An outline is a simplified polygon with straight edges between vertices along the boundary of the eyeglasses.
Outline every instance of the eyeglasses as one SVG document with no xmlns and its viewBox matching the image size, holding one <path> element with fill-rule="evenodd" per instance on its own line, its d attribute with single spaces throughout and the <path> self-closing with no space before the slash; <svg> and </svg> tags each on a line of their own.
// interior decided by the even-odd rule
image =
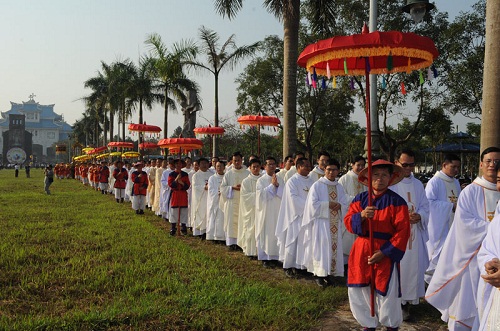
<svg viewBox="0 0 500 331">
<path fill-rule="evenodd" d="M 414 167 L 415 165 L 415 163 L 400 163 L 401 167 L 406 168 L 410 167 Z"/>
<path fill-rule="evenodd" d="M 487 159 L 489 160 L 484 160 L 483 162 L 488 165 L 491 164 L 495 165 L 499 163 L 500 161 L 499 159 L 493 159 L 495 160 Z"/>
</svg>

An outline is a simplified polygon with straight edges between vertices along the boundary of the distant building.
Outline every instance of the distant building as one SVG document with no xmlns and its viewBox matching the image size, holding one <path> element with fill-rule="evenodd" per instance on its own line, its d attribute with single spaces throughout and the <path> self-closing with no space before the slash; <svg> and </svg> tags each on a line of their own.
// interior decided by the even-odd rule
<svg viewBox="0 0 500 331">
<path fill-rule="evenodd" d="M 17 158 L 22 156 L 21 148 L 24 152 L 28 160 L 31 154 L 40 162 L 55 158 L 55 144 L 60 142 L 67 141 L 69 136 L 73 131 L 70 125 L 65 122 L 63 116 L 54 112 L 54 104 L 50 105 L 41 105 L 34 100 L 34 95 L 30 95 L 28 102 L 17 103 L 11 102 L 11 109 L 5 112 L 1 112 L 0 123 L 0 145 L 3 163 L 9 163 L 7 155 L 11 149 L 16 148 L 8 155 L 11 159 L 15 157 Z M 28 142 L 24 130 L 32 136 L 32 142 Z M 26 150 L 28 145 L 32 145 L 32 150 Z M 13 122 L 8 118 L 12 115 L 17 115 L 12 117 Z M 12 127 L 14 131 L 9 133 Z"/>
</svg>

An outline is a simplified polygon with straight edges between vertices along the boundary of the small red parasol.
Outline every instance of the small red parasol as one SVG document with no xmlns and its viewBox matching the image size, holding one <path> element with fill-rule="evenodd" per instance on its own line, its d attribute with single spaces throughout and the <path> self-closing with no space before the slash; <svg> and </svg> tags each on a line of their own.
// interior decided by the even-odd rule
<svg viewBox="0 0 500 331">
<path fill-rule="evenodd" d="M 139 149 L 157 149 L 159 147 L 158 144 L 151 142 L 144 142 L 139 144 Z"/>
<path fill-rule="evenodd" d="M 142 124 L 135 124 L 131 123 L 130 125 L 129 123 L 128 130 L 130 131 L 143 132 L 147 132 L 158 133 L 162 131 L 160 127 L 154 125 Z"/>
<path fill-rule="evenodd" d="M 248 125 L 252 127 L 258 126 L 258 149 L 257 153 L 260 158 L 260 128 L 263 126 L 275 127 L 281 124 L 279 118 L 273 116 L 251 115 L 246 115 L 238 118 L 237 120 L 241 127 Z"/>
<path fill-rule="evenodd" d="M 200 149 L 203 147 L 203 143 L 201 140 L 194 138 L 167 138 L 161 139 L 158 143 L 158 147 L 162 148 L 166 148 L 170 150 L 175 149 L 179 151 L 190 151 L 196 149 Z"/>
<path fill-rule="evenodd" d="M 337 75 L 365 75 L 366 83 L 367 152 L 368 172 L 368 205 L 372 207 L 372 176 L 371 169 L 372 161 L 370 107 L 370 90 L 369 75 L 374 74 L 402 72 L 409 72 L 430 66 L 439 54 L 432 40 L 428 38 L 411 33 L 405 33 L 396 31 L 382 32 L 377 31 L 369 33 L 365 23 L 362 34 L 332 37 L 307 46 L 299 56 L 298 65 L 306 68 L 309 73 L 313 75 L 313 85 L 314 87 L 317 73 L 329 77 Z M 375 274 L 374 266 L 370 264 L 371 272 L 371 282 L 370 286 L 371 294 L 370 302 L 371 306 L 371 315 L 375 317 L 375 286 L 374 282 Z M 369 218 L 368 222 L 371 254 L 374 252 L 373 220 Z"/>
<path fill-rule="evenodd" d="M 131 142 L 123 142 L 117 141 L 119 142 L 109 142 L 107 146 L 109 147 L 107 148 L 133 148 L 134 146 L 135 145 Z"/>
<path fill-rule="evenodd" d="M 98 147 L 93 149 L 86 152 L 88 156 L 89 155 L 92 155 L 97 154 L 101 152 L 105 151 L 109 148 L 105 146 L 100 146 L 102 147 Z"/>
<path fill-rule="evenodd" d="M 193 131 L 195 134 L 196 135 L 223 135 L 225 131 L 225 129 L 221 127 L 213 127 L 209 125 L 210 126 L 204 127 L 194 128 Z"/>
</svg>

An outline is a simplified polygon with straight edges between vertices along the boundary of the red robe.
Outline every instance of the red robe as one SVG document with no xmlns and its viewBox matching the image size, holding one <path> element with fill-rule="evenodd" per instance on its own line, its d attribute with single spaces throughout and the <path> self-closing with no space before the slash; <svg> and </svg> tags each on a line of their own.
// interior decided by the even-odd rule
<svg viewBox="0 0 500 331">
<path fill-rule="evenodd" d="M 140 172 L 136 170 L 132 173 L 131 178 L 133 182 L 133 188 L 132 195 L 147 195 L 148 179 L 147 172 L 143 171 Z M 140 176 L 139 178 L 139 174 L 143 174 Z"/>
<path fill-rule="evenodd" d="M 374 251 L 379 250 L 386 256 L 380 262 L 374 265 L 375 271 L 375 287 L 377 292 L 383 296 L 387 294 L 391 274 L 396 263 L 399 277 L 399 263 L 405 252 L 410 233 L 409 212 L 405 200 L 393 191 L 387 190 L 381 195 L 373 197 L 373 205 L 377 207 L 373 220 L 374 242 Z M 353 245 L 348 262 L 348 287 L 362 287 L 369 286 L 371 278 L 370 267 L 367 260 L 374 253 L 369 251 L 369 242 L 368 221 L 361 222 L 361 211 L 368 206 L 368 192 L 364 192 L 357 195 L 352 202 L 344 219 L 345 226 L 348 231 L 358 235 Z"/>
<path fill-rule="evenodd" d="M 127 182 L 128 178 L 128 173 L 127 169 L 123 168 L 120 169 L 116 168 L 115 168 L 113 172 L 113 176 L 115 179 L 114 188 L 121 189 L 125 189 L 126 187 Z"/>
<path fill-rule="evenodd" d="M 99 182 L 102 183 L 108 183 L 109 179 L 110 172 L 108 167 L 106 166 L 101 166 L 99 169 Z"/>
<path fill-rule="evenodd" d="M 174 171 L 169 174 L 168 179 L 168 184 L 171 189 L 170 204 L 172 208 L 188 208 L 188 197 L 187 190 L 189 189 L 190 185 L 189 177 L 187 173 L 181 170 L 181 179 L 184 185 L 178 184 L 175 180 L 178 175 L 178 172 Z"/>
</svg>

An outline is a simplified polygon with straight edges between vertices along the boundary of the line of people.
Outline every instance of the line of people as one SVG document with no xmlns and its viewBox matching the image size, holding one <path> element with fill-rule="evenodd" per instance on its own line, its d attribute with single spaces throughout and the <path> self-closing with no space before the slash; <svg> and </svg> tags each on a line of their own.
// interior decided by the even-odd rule
<svg viewBox="0 0 500 331">
<path fill-rule="evenodd" d="M 264 267 L 282 267 L 289 278 L 312 274 L 320 287 L 338 284 L 346 271 L 351 309 L 358 322 L 367 330 L 374 330 L 380 323 L 390 330 L 397 330 L 402 320 L 411 319 L 410 307 L 418 304 L 425 295 L 427 301 L 441 311 L 451 330 L 469 330 L 473 327 L 479 327 L 477 289 L 481 271 L 486 272 L 484 266 L 478 265 L 476 256 L 500 197 L 495 185 L 497 179 L 495 169 L 500 157 L 500 149 L 493 147 L 482 152 L 480 166 L 483 174 L 462 192 L 456 177 L 460 168 L 460 158 L 453 154 L 445 155 L 441 168 L 425 186 L 413 175 L 415 167 L 415 153 L 407 148 L 397 154 L 394 163 L 381 160 L 372 163 L 372 193 L 367 192 L 368 180 L 364 157 L 355 157 L 351 170 L 338 179 L 340 164 L 325 152 L 319 154 L 314 168 L 302 152 L 285 158 L 283 169 L 277 171 L 277 160 L 271 156 L 262 162 L 255 157 L 250 157 L 247 168 L 243 163 L 243 156 L 237 152 L 233 154 L 229 166 L 217 159 L 200 158 L 191 164 L 190 159 L 162 160 L 125 166 L 119 160 L 108 173 L 108 181 L 95 178 L 92 184 L 90 167 L 80 166 L 77 176 L 103 193 L 114 187 L 116 201 L 120 203 L 132 198 L 132 208 L 141 215 L 147 207 L 171 224 L 170 235 L 177 235 L 177 223 L 181 223 L 180 232 L 185 235 L 190 227 L 194 236 L 224 244 L 232 251 L 241 251 L 247 256 L 261 261 Z M 372 279 L 371 264 L 375 268 L 376 315 L 371 317 L 369 291 Z M 369 218 L 374 222 L 375 252 L 368 251 L 367 226 Z M 106 163 L 96 168 L 106 176 Z M 491 266 L 488 273 L 494 274 L 498 268 Z"/>
</svg>

